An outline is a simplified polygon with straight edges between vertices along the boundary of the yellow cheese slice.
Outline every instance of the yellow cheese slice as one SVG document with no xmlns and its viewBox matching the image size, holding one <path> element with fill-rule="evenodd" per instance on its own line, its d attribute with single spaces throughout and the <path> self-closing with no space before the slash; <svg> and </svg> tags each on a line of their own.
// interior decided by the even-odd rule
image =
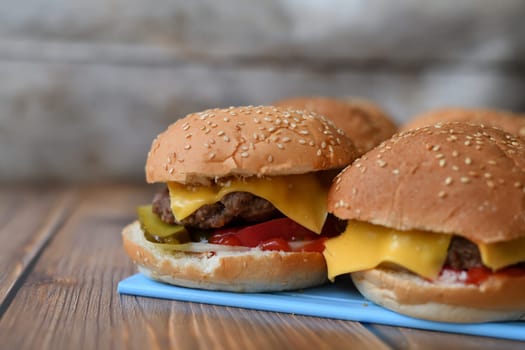
<svg viewBox="0 0 525 350">
<path fill-rule="evenodd" d="M 332 279 L 338 275 L 377 267 L 380 263 L 389 262 L 402 266 L 415 273 L 430 279 L 435 278 L 439 273 L 445 261 L 449 244 L 452 236 L 418 231 L 400 231 L 363 222 L 350 221 L 344 233 L 325 242 L 325 249 L 323 253 L 327 262 L 329 279 Z"/>
<path fill-rule="evenodd" d="M 200 187 L 190 187 L 174 182 L 168 182 L 172 210 L 176 219 L 181 220 L 189 216 L 203 205 L 215 203 L 227 194 L 234 192 L 248 192 L 265 199 L 272 203 L 278 210 L 291 219 L 314 232 L 320 233 L 327 215 L 326 202 L 328 188 L 322 185 L 318 177 L 314 174 L 302 174 L 298 175 L 280 176 L 261 178 L 233 179 L 227 186 Z"/>
<path fill-rule="evenodd" d="M 525 236 L 511 241 L 488 244 L 478 244 L 483 264 L 493 270 L 496 270 L 506 266 L 512 265 L 517 263 L 525 261 Z"/>
<path fill-rule="evenodd" d="M 325 249 L 323 253 L 327 262 L 329 279 L 333 278 L 338 275 L 377 267 L 379 264 L 387 262 L 396 264 L 424 277 L 431 279 L 437 277 L 446 259 L 450 242 L 452 235 L 418 231 L 400 231 L 367 223 L 350 221 L 344 233 L 325 242 Z M 499 269 L 525 261 L 525 236 L 511 241 L 488 244 L 477 243 L 483 264 L 495 271 Z"/>
</svg>

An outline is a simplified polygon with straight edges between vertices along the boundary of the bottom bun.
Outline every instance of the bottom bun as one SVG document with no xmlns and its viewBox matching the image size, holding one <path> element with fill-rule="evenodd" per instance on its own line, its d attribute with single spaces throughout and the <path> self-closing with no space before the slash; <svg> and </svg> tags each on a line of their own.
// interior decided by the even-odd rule
<svg viewBox="0 0 525 350">
<path fill-rule="evenodd" d="M 496 321 L 525 320 L 525 276 L 514 277 L 500 276 L 491 276 L 479 285 L 467 284 L 460 281 L 442 278 L 432 282 L 423 279 L 407 271 L 390 269 L 377 268 L 369 270 L 352 273 L 351 277 L 356 287 L 366 298 L 375 303 L 402 314 L 418 318 L 442 322 L 465 323 L 472 323 Z"/>
<path fill-rule="evenodd" d="M 265 251 L 255 248 L 241 248 L 202 243 L 195 243 L 194 246 L 199 246 L 198 251 L 193 251 L 185 246 L 184 250 L 165 249 L 146 240 L 143 232 L 137 220 L 122 230 L 124 249 L 132 260 L 136 263 L 140 272 L 153 279 L 179 286 L 212 290 L 243 292 L 260 292 L 290 290 L 304 288 L 322 284 L 327 281 L 327 270 L 325 260 L 321 253 L 311 252 L 297 252 Z M 210 248 L 207 252 L 202 249 L 203 245 Z"/>
</svg>

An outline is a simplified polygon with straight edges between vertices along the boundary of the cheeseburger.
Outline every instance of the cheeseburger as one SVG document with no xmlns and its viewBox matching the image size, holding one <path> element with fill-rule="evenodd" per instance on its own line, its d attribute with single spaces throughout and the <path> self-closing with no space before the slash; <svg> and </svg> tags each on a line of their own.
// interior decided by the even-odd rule
<svg viewBox="0 0 525 350">
<path fill-rule="evenodd" d="M 478 124 L 494 127 L 520 137 L 525 137 L 525 115 L 515 113 L 508 111 L 491 109 L 471 108 L 441 108 L 432 110 L 412 118 L 409 122 L 402 126 L 401 130 L 407 130 L 414 129 L 425 126 L 433 125 L 437 123 L 450 122 L 463 122 L 471 124 Z"/>
<path fill-rule="evenodd" d="M 449 322 L 476 322 L 523 319 L 525 308 L 525 142 L 497 129 L 460 123 L 450 123 L 425 127 L 398 134 L 357 160 L 338 175 L 329 191 L 328 210 L 340 218 L 348 221 L 347 228 L 341 235 L 326 241 L 324 254 L 330 279 L 349 272 L 357 288 L 368 299 L 395 311 L 418 318 Z"/>
<path fill-rule="evenodd" d="M 189 115 L 171 125 L 153 141 L 146 163 L 146 180 L 150 183 L 165 183 L 167 188 L 155 196 L 152 205 L 139 208 L 139 219 L 123 229 L 123 247 L 142 273 L 154 279 L 181 286 L 206 289 L 249 292 L 286 290 L 306 287 L 324 283 L 327 279 L 325 262 L 322 253 L 324 240 L 338 232 L 336 220 L 327 220 L 326 198 L 334 172 L 353 162 L 357 155 L 354 145 L 343 132 L 322 116 L 303 111 L 290 111 L 275 107 L 252 106 L 223 109 L 213 109 Z"/>
<path fill-rule="evenodd" d="M 334 123 L 345 132 L 352 141 L 361 155 L 371 149 L 394 134 L 397 128 L 395 124 L 387 114 L 376 104 L 368 100 L 360 98 L 354 98 L 340 99 L 325 97 L 294 97 L 281 100 L 274 103 L 274 105 L 282 107 L 308 110 L 323 115 Z"/>
</svg>

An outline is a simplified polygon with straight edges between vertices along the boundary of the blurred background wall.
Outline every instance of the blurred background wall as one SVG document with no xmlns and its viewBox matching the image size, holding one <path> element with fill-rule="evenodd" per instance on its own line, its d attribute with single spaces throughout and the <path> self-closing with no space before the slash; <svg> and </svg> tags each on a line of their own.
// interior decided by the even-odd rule
<svg viewBox="0 0 525 350">
<path fill-rule="evenodd" d="M 0 181 L 33 181 L 56 180 L 91 182 L 108 181 L 143 181 L 143 167 L 147 151 L 154 136 L 172 122 L 190 112 L 217 106 L 267 104 L 282 97 L 299 95 L 362 96 L 378 101 L 400 123 L 417 113 L 438 106 L 483 106 L 525 111 L 525 2 L 521 0 L 453 0 L 431 1 L 405 0 L 265 0 L 226 1 L 140 0 L 28 0 L 0 2 Z"/>
</svg>

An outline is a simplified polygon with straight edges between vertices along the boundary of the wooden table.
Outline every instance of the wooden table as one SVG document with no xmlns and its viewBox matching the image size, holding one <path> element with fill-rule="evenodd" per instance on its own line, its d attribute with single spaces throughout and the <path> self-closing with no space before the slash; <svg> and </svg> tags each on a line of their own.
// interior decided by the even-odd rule
<svg viewBox="0 0 525 350">
<path fill-rule="evenodd" d="M 117 282 L 135 272 L 134 267 L 122 251 L 120 241 L 120 229 L 135 218 L 134 206 L 149 202 L 155 190 L 152 186 L 104 185 L 78 187 L 59 185 L 17 185 L 3 184 L 0 188 L 0 349 L 75 349 L 79 348 L 102 349 L 132 348 L 137 349 L 164 349 L 168 347 L 179 349 L 241 349 L 262 348 L 271 349 L 408 348 L 516 349 L 525 347 L 525 343 L 478 337 L 434 332 L 303 316 L 121 295 L 116 292 Z"/>
</svg>

